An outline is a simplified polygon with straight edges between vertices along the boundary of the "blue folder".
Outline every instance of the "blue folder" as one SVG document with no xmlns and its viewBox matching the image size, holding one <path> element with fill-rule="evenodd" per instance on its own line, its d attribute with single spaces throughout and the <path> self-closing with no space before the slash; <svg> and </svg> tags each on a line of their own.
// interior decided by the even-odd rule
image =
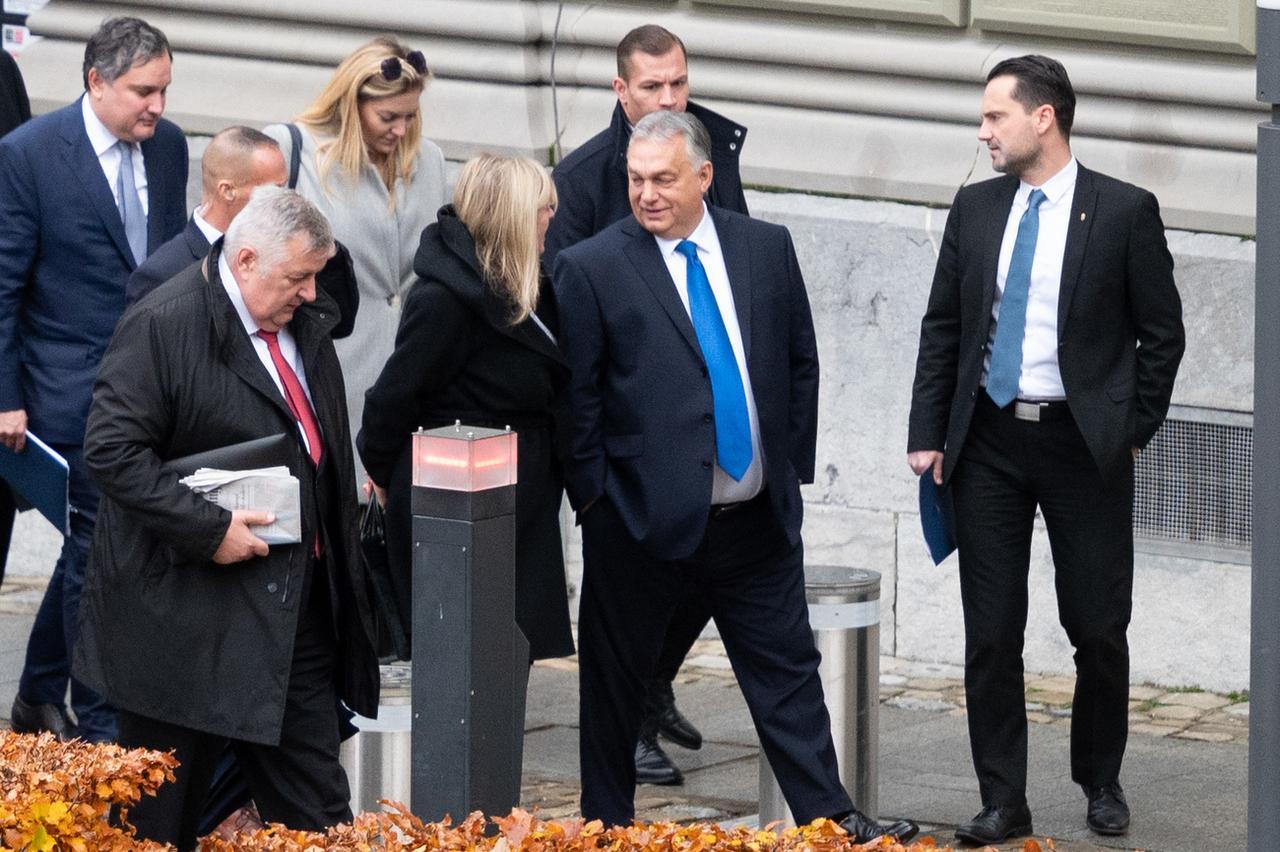
<svg viewBox="0 0 1280 852">
<path fill-rule="evenodd" d="M 927 548 L 935 565 L 941 564 L 956 548 L 954 507 L 949 489 L 936 485 L 933 479 L 933 471 L 929 469 L 919 477 L 919 508 L 922 530 Z"/>
<path fill-rule="evenodd" d="M 20 454 L 0 444 L 0 475 L 23 500 L 49 520 L 64 536 L 69 534 L 68 461 L 28 430 L 26 434 L 26 446 Z"/>
</svg>

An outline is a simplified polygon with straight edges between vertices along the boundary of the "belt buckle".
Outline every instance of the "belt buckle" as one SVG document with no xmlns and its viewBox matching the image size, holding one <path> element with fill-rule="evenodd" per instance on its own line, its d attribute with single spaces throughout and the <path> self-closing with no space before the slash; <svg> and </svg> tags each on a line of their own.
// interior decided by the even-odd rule
<svg viewBox="0 0 1280 852">
<path fill-rule="evenodd" d="M 1041 406 L 1036 403 L 1019 401 L 1015 400 L 1014 405 L 1014 415 L 1015 419 L 1032 422 L 1039 422 L 1041 419 Z"/>
</svg>

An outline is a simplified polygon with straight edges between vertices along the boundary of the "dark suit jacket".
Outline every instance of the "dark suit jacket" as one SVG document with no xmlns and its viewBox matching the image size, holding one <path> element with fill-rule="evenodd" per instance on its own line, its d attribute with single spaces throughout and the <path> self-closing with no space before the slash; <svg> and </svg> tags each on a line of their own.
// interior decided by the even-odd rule
<svg viewBox="0 0 1280 852">
<path fill-rule="evenodd" d="M 84 129 L 79 100 L 67 106 L 33 119 L 0 140 L 0 324 L 0 410 L 27 409 L 30 429 L 51 442 L 77 445 L 82 442 L 94 375 L 124 306 L 126 283 L 135 265 L 113 196 Z M 148 252 L 180 232 L 186 219 L 185 196 L 188 165 L 186 140 L 177 126 L 161 119 L 153 137 L 142 144 L 149 193 Z"/>
<path fill-rule="evenodd" d="M 31 118 L 30 107 L 22 76 L 14 59 L 5 50 L 0 50 L 0 138 Z"/>
<path fill-rule="evenodd" d="M 570 398 L 574 421 L 572 453 L 566 476 L 571 503 L 579 509 L 603 495 L 613 503 L 631 536 L 658 560 L 689 557 L 703 537 L 711 500 L 715 447 L 711 385 L 694 329 L 652 235 L 630 217 L 560 254 L 554 277 L 562 319 L 561 342 L 573 370 Z M 815 455 L 818 388 L 818 360 L 810 307 L 790 235 L 785 228 L 711 207 L 733 293 L 757 409 L 769 499 L 793 543 L 799 541 L 802 511 L 799 483 L 812 481 Z"/>
<path fill-rule="evenodd" d="M 210 244 L 192 216 L 182 233 L 162 245 L 135 270 L 128 280 L 126 296 L 127 305 L 131 306 L 158 286 L 194 264 L 203 260 L 209 252 Z M 326 292 L 334 301 L 340 318 L 332 333 L 334 340 L 349 336 L 353 328 L 359 304 L 359 292 L 349 252 L 338 242 L 337 253 L 317 275 L 317 287 Z"/>
<path fill-rule="evenodd" d="M 210 254 L 210 282 L 197 264 L 126 311 L 101 365 L 86 434 L 84 459 L 102 495 L 81 604 L 81 630 L 73 661 L 76 676 L 122 710 L 210 733 L 260 743 L 278 743 L 298 619 L 312 543 L 319 533 L 327 571 L 313 573 L 313 582 L 328 582 L 339 657 L 334 674 L 339 697 L 366 717 L 376 713 L 378 678 L 365 571 L 358 551 L 356 489 L 342 374 L 329 333 L 338 313 L 325 295 L 299 308 L 289 326 L 298 346 L 325 445 L 318 470 L 297 440 L 281 460 L 300 481 L 303 544 L 272 546 L 268 556 L 226 566 L 210 562 L 230 523 L 230 514 L 181 485 L 176 474 L 160 470 L 163 461 L 279 433 L 297 435 L 294 417 L 254 349 L 217 275 L 217 245 Z"/>
<path fill-rule="evenodd" d="M 573 654 L 559 523 L 563 488 L 560 462 L 554 447 L 555 422 L 564 420 L 569 369 L 556 344 L 529 319 L 511 326 L 509 305 L 495 294 L 482 276 L 473 238 L 449 204 L 425 230 L 413 265 L 419 277 L 406 294 L 394 351 L 367 395 L 357 447 L 372 480 L 388 489 L 387 518 L 388 549 L 407 611 L 412 552 L 410 531 L 411 433 L 420 426 L 432 428 L 456 422 L 500 428 L 510 424 L 518 433 L 516 619 L 529 640 L 533 659 Z M 548 281 L 536 312 L 552 330 L 557 326 L 556 303 Z"/>
<path fill-rule="evenodd" d="M 1119 477 L 1131 462 L 1130 447 L 1145 447 L 1166 415 L 1184 343 L 1180 303 L 1157 201 L 1151 193 L 1079 166 L 1065 250 L 1058 307 L 1059 367 L 1071 412 L 1103 477 Z M 999 253 L 1018 178 L 1006 176 L 960 188 L 948 217 L 921 334 L 909 425 L 908 451 L 945 450 L 944 475 L 949 478 L 960 458 L 978 394 L 991 323 Z"/>
<path fill-rule="evenodd" d="M 545 243 L 544 263 L 551 270 L 558 252 L 598 233 L 610 225 L 632 215 L 629 199 L 626 157 L 631 131 L 620 102 L 607 128 L 570 153 L 552 171 L 558 195 L 557 212 L 549 227 Z M 746 215 L 748 211 L 739 173 L 739 158 L 747 133 L 747 129 L 708 109 L 690 101 L 686 111 L 700 120 L 708 130 L 712 143 L 713 181 L 706 195 L 707 204 Z"/>
</svg>

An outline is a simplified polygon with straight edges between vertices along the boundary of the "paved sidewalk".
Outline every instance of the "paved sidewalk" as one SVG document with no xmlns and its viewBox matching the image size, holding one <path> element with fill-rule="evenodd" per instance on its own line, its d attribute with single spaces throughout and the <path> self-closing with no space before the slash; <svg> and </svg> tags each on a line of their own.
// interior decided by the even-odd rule
<svg viewBox="0 0 1280 852">
<path fill-rule="evenodd" d="M 1127 838 L 1095 838 L 1083 825 L 1084 797 L 1068 778 L 1069 699 L 1074 685 L 1070 678 L 1028 676 L 1027 685 L 1031 746 L 1028 793 L 1038 839 L 1052 838 L 1059 852 L 1098 852 L 1117 849 L 1150 852 L 1213 852 L 1245 849 L 1248 703 L 1239 697 L 1138 686 L 1132 690 L 1130 740 L 1122 779 L 1135 816 Z M 881 662 L 879 811 L 882 817 L 912 817 L 943 846 L 952 843 L 954 826 L 970 818 L 980 807 L 969 758 L 963 691 L 959 668 L 884 657 Z M 747 710 L 718 640 L 703 640 L 695 648 L 675 685 L 680 707 L 704 732 L 705 744 L 697 753 L 665 746 L 687 777 L 682 787 L 641 787 L 636 794 L 639 818 L 653 820 L 757 821 L 759 749 Z M 549 817 L 577 814 L 577 662 L 571 658 L 541 662 L 533 668 L 529 687 L 523 804 Z M 32 619 L 41 594 L 41 579 L 10 577 L 0 591 L 0 725 L 6 725 Z M 1000 846 L 1000 852 L 1021 851 L 1021 841 Z"/>
</svg>

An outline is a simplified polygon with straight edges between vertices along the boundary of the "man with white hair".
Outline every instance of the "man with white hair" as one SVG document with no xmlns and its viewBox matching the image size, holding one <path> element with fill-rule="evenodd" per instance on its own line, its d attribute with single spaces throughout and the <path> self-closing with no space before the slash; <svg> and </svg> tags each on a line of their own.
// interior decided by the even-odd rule
<svg viewBox="0 0 1280 852">
<path fill-rule="evenodd" d="M 177 781 L 130 809 L 129 818 L 143 837 L 192 850 L 213 766 L 230 740 L 263 819 L 316 831 L 350 818 L 348 782 L 338 760 L 337 697 L 365 716 L 376 713 L 378 682 L 366 581 L 358 551 L 354 472 L 342 375 L 329 333 L 338 316 L 331 299 L 316 289 L 315 277 L 335 251 L 329 225 L 315 207 L 293 191 L 261 186 L 203 263 L 170 280 L 127 311 L 102 362 L 87 426 L 85 461 L 102 493 L 101 511 L 83 597 L 81 638 L 74 657 L 74 672 L 120 709 L 120 744 L 177 751 Z M 269 546 L 254 531 L 274 519 L 259 511 L 222 509 L 183 486 L 163 462 L 282 433 L 288 436 L 276 462 L 300 480 L 301 542 Z"/>
</svg>

